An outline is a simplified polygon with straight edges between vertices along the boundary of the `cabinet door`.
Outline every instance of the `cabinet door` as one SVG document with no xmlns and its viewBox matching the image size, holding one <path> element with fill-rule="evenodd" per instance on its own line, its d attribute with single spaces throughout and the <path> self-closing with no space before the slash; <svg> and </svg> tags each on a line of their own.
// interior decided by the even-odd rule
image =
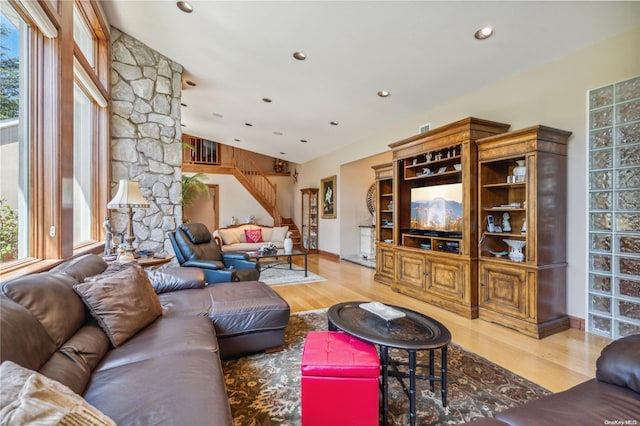
<svg viewBox="0 0 640 426">
<path fill-rule="evenodd" d="M 464 296 L 463 264 L 461 262 L 439 259 L 429 261 L 429 268 L 427 282 L 427 291 L 449 299 L 460 301 Z"/>
<path fill-rule="evenodd" d="M 386 276 L 390 279 L 393 279 L 395 275 L 395 254 L 393 249 L 388 247 L 378 246 L 377 261 L 377 272 L 382 275 Z"/>
<path fill-rule="evenodd" d="M 526 317 L 526 303 L 527 299 L 526 282 L 526 271 L 521 269 L 513 268 L 481 262 L 479 270 L 479 279 L 480 283 L 479 296 L 479 304 L 481 308 L 487 309 L 492 311 L 522 318 Z"/>
<path fill-rule="evenodd" d="M 424 289 L 424 280 L 426 275 L 424 255 L 407 252 L 398 250 L 397 255 L 398 255 L 397 262 L 397 276 L 396 280 L 401 283 L 409 286 Z"/>
</svg>

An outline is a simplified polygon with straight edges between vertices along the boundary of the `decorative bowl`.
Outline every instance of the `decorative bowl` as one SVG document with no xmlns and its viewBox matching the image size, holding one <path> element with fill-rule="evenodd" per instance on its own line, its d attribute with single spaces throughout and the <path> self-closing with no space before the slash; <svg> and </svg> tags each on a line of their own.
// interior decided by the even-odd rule
<svg viewBox="0 0 640 426">
<path fill-rule="evenodd" d="M 461 165 L 459 162 L 458 164 L 454 164 L 453 166 L 456 171 L 460 171 L 461 169 Z"/>
<path fill-rule="evenodd" d="M 507 252 L 505 251 L 495 252 L 497 251 L 490 251 L 491 254 L 496 257 L 501 257 L 507 254 Z"/>
</svg>

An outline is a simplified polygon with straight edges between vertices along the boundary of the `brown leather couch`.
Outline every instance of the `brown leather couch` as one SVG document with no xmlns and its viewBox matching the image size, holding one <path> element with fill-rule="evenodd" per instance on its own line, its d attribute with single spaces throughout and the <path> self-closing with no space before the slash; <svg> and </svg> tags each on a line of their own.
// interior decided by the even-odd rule
<svg viewBox="0 0 640 426">
<path fill-rule="evenodd" d="M 120 425 L 233 425 L 220 359 L 282 346 L 284 342 L 284 331 L 289 319 L 289 305 L 262 282 L 243 282 L 223 283 L 205 287 L 202 271 L 196 268 L 176 268 L 148 273 L 162 307 L 162 315 L 115 348 L 107 335 L 94 319 L 73 287 L 87 278 L 103 272 L 108 265 L 99 256 L 89 255 L 62 264 L 48 272 L 26 276 L 3 284 L 0 299 L 0 361 L 10 360 L 23 367 L 37 371 L 66 385 Z"/>
<path fill-rule="evenodd" d="M 488 425 L 519 425 L 523 426 L 558 425 L 594 426 L 611 425 L 640 425 L 640 334 L 616 340 L 604 348 L 596 364 L 596 378 L 590 380 L 558 393 L 497 413 L 494 418 L 482 418 L 469 423 L 475 426 Z"/>
</svg>

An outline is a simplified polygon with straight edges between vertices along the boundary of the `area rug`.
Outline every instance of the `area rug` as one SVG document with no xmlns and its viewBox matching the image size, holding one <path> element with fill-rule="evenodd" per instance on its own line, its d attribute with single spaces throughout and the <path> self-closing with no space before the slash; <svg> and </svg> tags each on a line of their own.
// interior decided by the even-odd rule
<svg viewBox="0 0 640 426">
<path fill-rule="evenodd" d="M 283 285 L 327 281 L 323 277 L 308 271 L 307 277 L 304 276 L 304 269 L 299 266 L 294 265 L 292 270 L 288 270 L 288 265 L 282 265 L 265 269 L 261 271 L 259 280 L 269 285 Z"/>
<path fill-rule="evenodd" d="M 279 352 L 270 354 L 260 354 L 223 362 L 226 384 L 235 425 L 244 426 L 300 425 L 301 414 L 300 405 L 300 360 L 306 334 L 310 331 L 326 329 L 327 321 L 325 311 L 292 315 L 285 334 L 285 349 Z M 438 384 L 431 393 L 427 381 L 418 380 L 417 416 L 419 425 L 447 425 L 467 422 L 475 418 L 491 416 L 496 413 L 552 393 L 545 389 L 483 358 L 451 344 L 448 353 L 448 407 L 442 408 Z M 394 378 L 390 382 L 389 405 L 389 424 L 396 426 L 408 424 L 408 400 Z M 428 354 L 424 351 L 419 353 L 418 363 L 428 363 Z M 401 351 L 389 351 L 393 357 L 403 359 Z M 438 360 L 435 368 L 439 368 Z"/>
</svg>

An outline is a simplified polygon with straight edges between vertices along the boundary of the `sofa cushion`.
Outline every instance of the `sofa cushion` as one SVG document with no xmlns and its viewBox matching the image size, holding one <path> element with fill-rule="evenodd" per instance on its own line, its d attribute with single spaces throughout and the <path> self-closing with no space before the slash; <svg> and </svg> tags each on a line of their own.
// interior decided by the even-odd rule
<svg viewBox="0 0 640 426">
<path fill-rule="evenodd" d="M 31 312 L 6 296 L 1 296 L 0 301 L 0 361 L 10 360 L 33 370 L 39 369 L 50 357 L 54 353 L 58 346 L 50 337 L 45 328 Z"/>
<path fill-rule="evenodd" d="M 162 314 L 162 308 L 146 274 L 141 267 L 131 267 L 111 276 L 73 286 L 109 338 L 112 344 L 116 347 L 123 343 L 140 330 L 152 322 Z"/>
<path fill-rule="evenodd" d="M 613 424 L 613 419 L 640 419 L 640 395 L 630 389 L 605 383 L 593 379 L 577 385 L 565 391 L 543 397 L 495 414 L 496 419 L 511 425 L 606 425 L 608 421 Z"/>
<path fill-rule="evenodd" d="M 4 284 L 2 288 L 3 293 L 17 303 L 29 310 L 38 321 L 42 324 L 57 348 L 70 338 L 86 321 L 86 309 L 82 301 L 73 290 L 73 286 L 77 283 L 76 279 L 69 275 L 53 272 L 46 272 L 27 275 Z"/>
<path fill-rule="evenodd" d="M 256 243 L 263 242 L 262 235 L 262 230 L 260 229 L 247 229 L 243 232 L 245 233 L 246 242 L 251 243 Z"/>
<path fill-rule="evenodd" d="M 238 233 L 235 229 L 222 229 L 224 230 L 219 230 L 218 233 L 222 239 L 223 243 L 227 245 L 240 243 L 240 239 Z"/>
<path fill-rule="evenodd" d="M 50 270 L 50 272 L 58 272 L 63 273 L 72 277 L 78 282 L 83 282 L 87 277 L 99 274 L 107 268 L 107 263 L 100 256 L 93 254 L 89 254 L 80 256 L 64 262 Z"/>
<path fill-rule="evenodd" d="M 200 223 L 187 223 L 179 226 L 179 229 L 181 229 L 193 244 L 201 244 L 211 242 L 212 236 L 208 229 L 204 224 Z"/>
<path fill-rule="evenodd" d="M 596 378 L 601 381 L 620 386 L 628 387 L 636 392 L 640 393 L 640 334 L 634 335 L 622 338 L 611 343 L 602 350 L 601 354 L 596 363 Z"/>
<path fill-rule="evenodd" d="M 102 359 L 110 348 L 109 339 L 102 329 L 96 324 L 81 327 L 68 341 L 63 344 L 39 370 L 40 373 L 65 385 L 78 394 L 83 393 L 94 369 Z"/>
<path fill-rule="evenodd" d="M 114 422 L 67 387 L 36 372 L 24 368 L 7 360 L 0 368 L 0 376 L 2 380 L 3 397 L 0 413 L 0 424 L 48 424 L 71 425 L 81 424 L 91 426 L 116 426 Z M 14 393 L 13 397 L 8 395 Z"/>
<path fill-rule="evenodd" d="M 134 336 L 123 345 L 109 352 L 95 371 L 85 395 L 87 401 L 115 420 L 119 425 L 217 425 L 224 426 L 233 424 L 228 398 L 225 388 L 223 372 L 218 355 L 218 344 L 211 321 L 207 317 L 189 316 L 174 318 L 163 316 Z M 186 290 L 167 293 L 161 296 L 204 291 L 200 290 Z"/>
<path fill-rule="evenodd" d="M 283 226 L 281 227 L 274 227 L 272 230 L 271 236 L 269 240 L 269 241 L 274 242 L 279 241 L 283 242 L 288 232 L 288 226 Z"/>
<path fill-rule="evenodd" d="M 203 270 L 195 267 L 165 267 L 167 268 L 149 270 L 147 273 L 154 291 L 158 294 L 166 292 L 190 289 L 195 289 L 202 288 L 206 285 Z"/>
</svg>

